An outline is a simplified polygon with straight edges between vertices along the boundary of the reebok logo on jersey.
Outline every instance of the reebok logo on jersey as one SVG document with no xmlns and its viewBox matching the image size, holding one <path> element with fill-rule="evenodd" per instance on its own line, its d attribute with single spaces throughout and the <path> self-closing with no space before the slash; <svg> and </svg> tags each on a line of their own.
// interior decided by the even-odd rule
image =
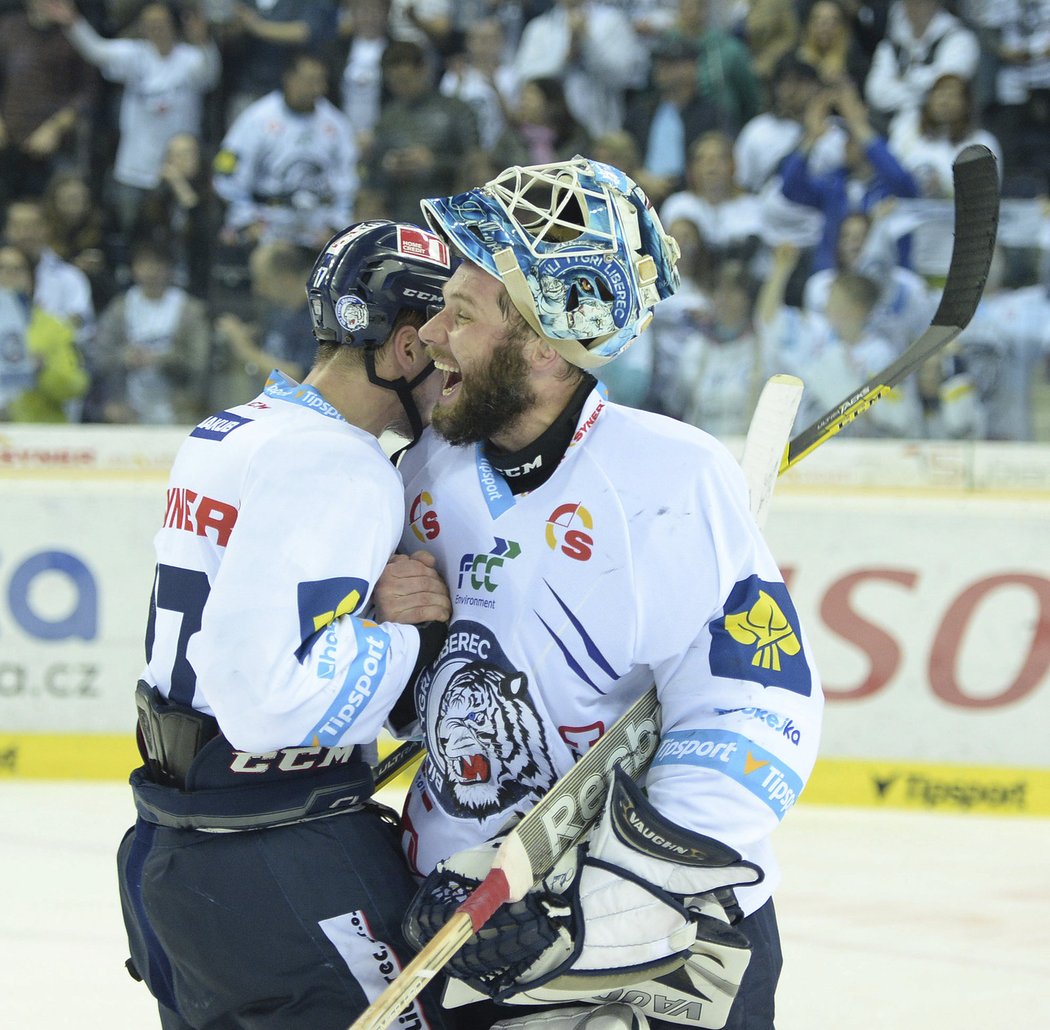
<svg viewBox="0 0 1050 1030">
<path fill-rule="evenodd" d="M 710 667 L 714 675 L 727 678 L 748 680 L 766 687 L 777 687 L 807 696 L 811 695 L 812 685 L 808 662 L 802 646 L 797 613 L 783 582 L 764 581 L 755 575 L 735 585 L 726 602 L 723 615 L 712 624 Z"/>
<path fill-rule="evenodd" d="M 253 420 L 224 411 L 208 417 L 201 422 L 191 431 L 190 436 L 195 438 L 216 441 L 220 441 L 226 438 L 228 433 Z"/>
<path fill-rule="evenodd" d="M 801 739 L 801 732 L 790 717 L 753 706 L 729 709 L 721 708 L 715 708 L 715 714 L 721 716 L 738 715 L 745 719 L 753 719 L 765 724 L 772 730 L 788 740 L 793 744 L 798 745 Z"/>
</svg>

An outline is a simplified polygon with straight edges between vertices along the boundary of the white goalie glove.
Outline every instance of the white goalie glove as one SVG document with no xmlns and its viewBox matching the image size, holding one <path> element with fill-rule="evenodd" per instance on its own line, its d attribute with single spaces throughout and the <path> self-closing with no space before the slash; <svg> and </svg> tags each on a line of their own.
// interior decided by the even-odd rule
<svg viewBox="0 0 1050 1030">
<path fill-rule="evenodd" d="M 747 939 L 730 924 L 737 912 L 732 887 L 760 882 L 763 872 L 724 844 L 680 827 L 656 812 L 630 778 L 617 769 L 601 820 L 586 841 L 563 858 L 548 877 L 520 902 L 504 907 L 449 963 L 448 970 L 467 986 L 451 983 L 444 1002 L 450 1007 L 485 996 L 510 1004 L 540 1005 L 577 1000 L 611 1000 L 609 992 L 631 986 L 631 1003 L 663 1020 L 699 1027 L 723 1027 L 751 955 Z M 431 937 L 488 871 L 497 841 L 454 855 L 428 876 L 406 916 L 405 933 L 418 947 Z"/>
</svg>

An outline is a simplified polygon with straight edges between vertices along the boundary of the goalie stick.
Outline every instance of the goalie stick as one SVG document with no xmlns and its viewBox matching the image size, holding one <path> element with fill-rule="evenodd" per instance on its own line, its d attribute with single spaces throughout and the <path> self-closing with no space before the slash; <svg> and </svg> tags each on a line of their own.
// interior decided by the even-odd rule
<svg viewBox="0 0 1050 1030">
<path fill-rule="evenodd" d="M 659 739 L 659 710 L 655 685 L 639 698 L 509 833 L 498 851 L 491 871 L 451 918 L 355 1022 L 350 1030 L 383 1030 L 405 1009 L 444 965 L 502 904 L 520 899 L 552 866 L 557 857 L 580 838 L 603 803 L 612 766 L 618 761 L 634 777 L 646 768 Z M 766 505 L 777 476 L 840 431 L 959 334 L 972 318 L 982 294 L 993 254 L 998 221 L 999 187 L 995 158 L 985 146 L 973 145 L 962 150 L 952 166 L 955 189 L 955 238 L 944 291 L 930 327 L 898 359 L 785 445 L 774 472 L 747 474 L 753 511 L 759 516 L 759 505 Z M 759 448 L 757 436 L 750 451 L 769 455 L 768 445 Z"/>
<path fill-rule="evenodd" d="M 972 318 L 982 295 L 993 255 L 999 215 L 999 181 L 995 157 L 987 147 L 976 143 L 961 150 L 952 164 L 955 200 L 953 247 L 944 288 L 939 305 L 927 330 L 891 364 L 793 438 L 786 450 L 779 471 L 785 471 L 841 430 L 960 334 Z"/>
</svg>

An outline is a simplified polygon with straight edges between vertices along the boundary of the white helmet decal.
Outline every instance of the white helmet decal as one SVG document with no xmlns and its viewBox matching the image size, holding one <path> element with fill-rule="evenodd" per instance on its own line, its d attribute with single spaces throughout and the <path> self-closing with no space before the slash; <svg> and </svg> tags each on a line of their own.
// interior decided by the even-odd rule
<svg viewBox="0 0 1050 1030">
<path fill-rule="evenodd" d="M 368 326 L 369 322 L 368 307 L 362 299 L 353 295 L 344 295 L 338 299 L 335 305 L 335 312 L 337 320 L 344 330 L 351 333 L 358 332 Z"/>
</svg>

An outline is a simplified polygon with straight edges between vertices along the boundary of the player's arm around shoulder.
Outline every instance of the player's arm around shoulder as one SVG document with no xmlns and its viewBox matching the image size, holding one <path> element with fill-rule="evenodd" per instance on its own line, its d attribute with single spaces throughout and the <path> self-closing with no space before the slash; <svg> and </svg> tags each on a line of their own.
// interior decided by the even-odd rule
<svg viewBox="0 0 1050 1030">
<path fill-rule="evenodd" d="M 407 685 L 420 652 L 420 633 L 413 626 L 377 622 L 369 617 L 372 592 L 397 541 L 404 515 L 398 477 L 377 446 L 335 423 L 318 419 L 318 426 L 275 435 L 253 453 L 246 469 L 237 522 L 214 580 L 201 630 L 191 645 L 191 659 L 202 683 L 211 685 L 208 696 L 226 736 L 237 747 L 253 752 L 300 744 L 343 745 L 373 741 Z"/>
</svg>

